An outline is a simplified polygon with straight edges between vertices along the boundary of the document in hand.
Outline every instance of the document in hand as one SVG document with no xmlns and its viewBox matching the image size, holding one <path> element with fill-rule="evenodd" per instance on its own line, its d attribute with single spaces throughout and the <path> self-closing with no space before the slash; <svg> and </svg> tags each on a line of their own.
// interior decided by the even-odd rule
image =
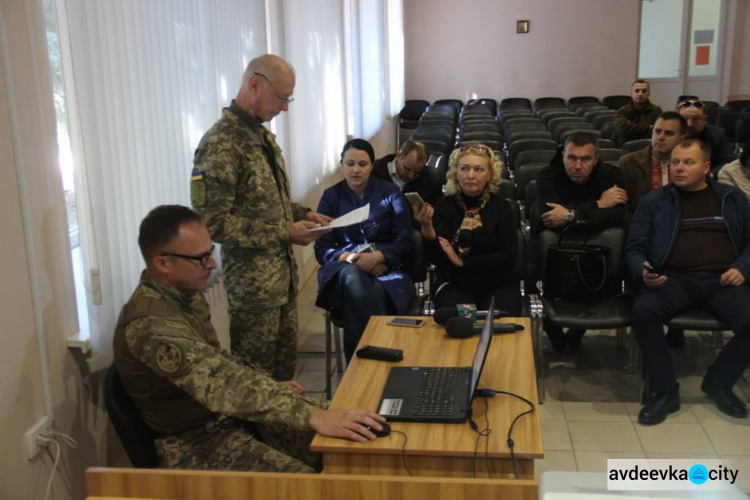
<svg viewBox="0 0 750 500">
<path fill-rule="evenodd" d="M 329 231 L 333 229 L 353 225 L 362 222 L 368 218 L 370 209 L 369 204 L 352 211 L 333 220 L 326 226 L 321 226 L 316 228 L 310 229 L 311 232 L 322 231 Z"/>
</svg>

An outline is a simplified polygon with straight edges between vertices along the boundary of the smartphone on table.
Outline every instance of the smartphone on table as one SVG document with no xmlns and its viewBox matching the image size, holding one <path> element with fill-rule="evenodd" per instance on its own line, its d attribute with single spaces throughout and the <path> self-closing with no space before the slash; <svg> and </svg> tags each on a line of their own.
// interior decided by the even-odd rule
<svg viewBox="0 0 750 500">
<path fill-rule="evenodd" d="M 425 325 L 425 320 L 417 318 L 397 317 L 393 317 L 388 323 L 388 325 L 409 327 L 416 328 L 420 328 Z"/>
</svg>

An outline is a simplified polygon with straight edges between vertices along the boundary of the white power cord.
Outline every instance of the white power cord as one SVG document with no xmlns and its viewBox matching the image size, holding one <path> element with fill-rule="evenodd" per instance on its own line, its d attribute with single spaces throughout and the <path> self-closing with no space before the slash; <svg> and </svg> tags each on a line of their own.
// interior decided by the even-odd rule
<svg viewBox="0 0 750 500">
<path fill-rule="evenodd" d="M 74 449 L 78 449 L 78 445 L 74 438 L 70 436 L 53 429 L 41 434 L 37 437 L 37 441 L 40 446 L 45 446 L 50 443 L 56 445 L 56 450 L 55 457 L 46 489 L 44 499 L 48 500 L 51 491 L 51 487 L 59 462 L 61 455 L 61 446 L 57 439 L 62 440 L 65 444 Z"/>
</svg>

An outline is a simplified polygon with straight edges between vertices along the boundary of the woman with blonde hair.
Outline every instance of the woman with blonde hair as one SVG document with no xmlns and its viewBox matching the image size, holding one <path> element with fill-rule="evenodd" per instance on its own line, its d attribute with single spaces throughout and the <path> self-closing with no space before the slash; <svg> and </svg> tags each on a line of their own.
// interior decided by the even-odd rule
<svg viewBox="0 0 750 500">
<path fill-rule="evenodd" d="M 415 217 L 420 224 L 427 256 L 438 269 L 438 285 L 433 293 L 436 308 L 453 306 L 460 303 L 475 303 L 479 309 L 486 309 L 493 294 L 496 308 L 506 311 L 513 317 L 521 314 L 521 304 L 515 268 L 517 249 L 517 224 L 509 203 L 498 194 L 502 165 L 491 149 L 481 144 L 471 143 L 454 150 L 450 156 L 446 187 L 446 197 L 433 207 L 426 203 Z"/>
</svg>

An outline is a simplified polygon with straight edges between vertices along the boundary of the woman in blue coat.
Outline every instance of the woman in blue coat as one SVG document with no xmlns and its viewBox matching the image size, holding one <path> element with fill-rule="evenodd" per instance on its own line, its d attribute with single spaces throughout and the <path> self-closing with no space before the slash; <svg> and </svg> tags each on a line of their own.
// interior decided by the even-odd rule
<svg viewBox="0 0 750 500">
<path fill-rule="evenodd" d="M 351 358 L 371 315 L 402 314 L 408 309 L 413 291 L 412 281 L 409 275 L 413 254 L 415 250 L 409 213 L 404 199 L 396 185 L 371 176 L 374 159 L 374 151 L 370 143 L 362 139 L 352 139 L 345 144 L 341 157 L 343 180 L 325 191 L 318 207 L 318 213 L 337 218 L 369 203 L 369 215 L 366 221 L 346 227 L 335 229 L 319 238 L 315 244 L 316 259 L 321 265 L 318 276 L 319 286 L 317 305 L 344 314 L 344 348 L 347 361 Z"/>
</svg>

